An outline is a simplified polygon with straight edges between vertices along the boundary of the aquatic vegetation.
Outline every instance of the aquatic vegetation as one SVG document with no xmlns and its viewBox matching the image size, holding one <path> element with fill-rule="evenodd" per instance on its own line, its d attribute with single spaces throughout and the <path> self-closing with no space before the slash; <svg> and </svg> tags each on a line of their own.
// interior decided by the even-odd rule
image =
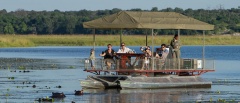
<svg viewBox="0 0 240 103">
<path fill-rule="evenodd" d="M 18 66 L 18 69 L 22 70 L 26 70 L 26 67 L 24 66 Z"/>
<path fill-rule="evenodd" d="M 90 33 L 89 35 L 2 35 L 0 39 L 0 47 L 23 47 L 42 46 L 92 46 L 93 44 L 93 37 Z M 239 38 L 240 40 L 240 36 L 226 35 L 206 35 L 205 40 L 205 44 L 208 45 L 239 45 L 240 43 Z M 120 39 L 120 35 L 96 35 L 97 43 L 96 41 L 96 46 L 104 46 L 110 43 L 113 45 L 119 45 L 119 41 L 115 41 Z M 146 37 L 145 35 L 127 35 L 122 37 L 123 41 L 130 46 L 132 46 L 145 45 L 145 41 Z M 195 35 L 189 36 L 183 35 L 185 36 L 181 36 L 181 43 L 184 45 L 202 45 L 203 41 L 202 40 L 202 35 Z M 173 35 L 157 35 L 155 36 L 154 37 L 154 43 L 156 44 L 169 43 L 172 38 Z M 149 36 L 148 42 L 151 42 L 151 36 Z"/>
<path fill-rule="evenodd" d="M 225 103 L 227 101 L 224 99 L 219 98 L 217 101 L 217 102 L 221 102 Z"/>
<path fill-rule="evenodd" d="M 13 80 L 14 80 L 15 77 L 8 77 L 8 79 Z"/>
<path fill-rule="evenodd" d="M 74 69 L 76 67 L 74 66 L 69 66 L 69 69 Z"/>
<path fill-rule="evenodd" d="M 54 102 L 54 100 L 55 99 L 51 98 L 45 97 L 47 98 L 40 98 L 34 101 L 43 102 Z"/>
<path fill-rule="evenodd" d="M 50 68 L 57 68 L 57 65 L 55 64 L 51 64 Z"/>
<path fill-rule="evenodd" d="M 209 101 L 212 102 L 213 100 L 212 96 Z"/>
</svg>

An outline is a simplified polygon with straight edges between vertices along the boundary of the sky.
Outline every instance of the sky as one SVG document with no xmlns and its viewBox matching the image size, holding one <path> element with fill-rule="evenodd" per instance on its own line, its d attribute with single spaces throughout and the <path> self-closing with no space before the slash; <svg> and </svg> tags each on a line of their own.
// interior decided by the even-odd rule
<svg viewBox="0 0 240 103">
<path fill-rule="evenodd" d="M 118 8 L 124 10 L 128 10 L 132 9 L 139 8 L 143 10 L 151 10 L 153 6 L 154 7 L 157 7 L 159 10 L 169 8 L 167 7 L 173 8 L 177 7 L 180 8 L 184 9 L 184 10 L 189 8 L 194 9 L 207 9 L 209 10 L 214 9 L 218 9 L 221 7 L 225 9 L 237 8 L 240 7 L 240 0 L 0 0 L 0 10 L 5 9 L 9 12 L 10 11 L 15 11 L 19 9 L 22 9 L 30 11 L 32 10 L 37 11 L 44 11 L 42 10 L 50 11 L 57 10 L 55 9 L 62 11 L 77 11 L 85 9 L 88 10 L 104 10 L 108 9 L 110 10 L 114 8 Z"/>
</svg>

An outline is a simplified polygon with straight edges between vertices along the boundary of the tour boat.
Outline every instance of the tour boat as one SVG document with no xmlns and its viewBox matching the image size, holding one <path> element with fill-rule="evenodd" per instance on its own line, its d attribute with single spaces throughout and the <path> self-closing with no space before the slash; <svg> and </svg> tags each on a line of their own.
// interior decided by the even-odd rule
<svg viewBox="0 0 240 103">
<path fill-rule="evenodd" d="M 95 67 L 93 70 L 90 66 L 89 58 L 84 59 L 84 71 L 89 72 L 94 74 L 87 77 L 86 80 L 80 80 L 80 83 L 83 88 L 135 88 L 169 88 L 190 87 L 195 88 L 200 87 L 207 88 L 211 87 L 212 82 L 204 79 L 200 77 L 201 74 L 215 71 L 214 60 L 205 58 L 205 30 L 214 30 L 214 25 L 209 24 L 181 14 L 173 12 L 151 12 L 141 11 L 137 12 L 129 11 L 119 11 L 121 12 L 104 17 L 94 20 L 82 23 L 84 28 L 92 28 L 95 32 L 95 29 L 119 29 L 121 30 L 126 28 L 129 29 L 147 29 L 151 30 L 152 41 L 151 46 L 153 54 L 155 51 L 153 36 L 154 34 L 153 29 L 177 29 L 178 31 L 179 43 L 180 41 L 180 29 L 197 30 L 203 30 L 203 35 L 202 58 L 170 58 L 170 57 L 164 60 L 153 56 L 146 63 L 143 53 L 116 53 L 117 59 L 116 58 L 112 64 L 110 69 L 107 69 L 105 63 L 104 59 L 100 58 L 96 58 L 95 63 Z M 95 33 L 93 36 L 93 48 L 95 48 Z M 122 33 L 121 31 L 120 40 L 120 44 L 122 41 Z M 147 34 L 146 36 L 146 40 L 147 42 Z M 168 49 L 171 51 L 171 48 Z M 146 46 L 148 45 L 146 42 Z"/>
</svg>

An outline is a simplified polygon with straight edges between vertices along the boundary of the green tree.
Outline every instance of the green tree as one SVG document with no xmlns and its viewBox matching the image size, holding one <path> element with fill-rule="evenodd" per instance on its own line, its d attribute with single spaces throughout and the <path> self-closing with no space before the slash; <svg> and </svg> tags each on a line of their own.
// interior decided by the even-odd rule
<svg viewBox="0 0 240 103">
<path fill-rule="evenodd" d="M 14 29 L 12 25 L 13 24 L 8 23 L 4 28 L 4 33 L 7 34 L 14 34 Z"/>
<path fill-rule="evenodd" d="M 26 24 L 23 22 L 19 25 L 19 31 L 18 29 L 19 33 L 23 34 L 27 33 L 28 28 Z"/>
<path fill-rule="evenodd" d="M 73 16 L 66 16 L 66 20 L 65 18 L 66 22 L 65 20 L 66 25 L 65 23 L 66 27 L 65 30 L 66 28 L 66 33 L 71 34 L 73 34 L 75 29 L 75 25 L 77 25 L 75 23 L 77 22 L 76 18 Z"/>
<path fill-rule="evenodd" d="M 158 8 L 156 7 L 154 7 L 150 10 L 153 11 L 158 11 Z"/>
</svg>

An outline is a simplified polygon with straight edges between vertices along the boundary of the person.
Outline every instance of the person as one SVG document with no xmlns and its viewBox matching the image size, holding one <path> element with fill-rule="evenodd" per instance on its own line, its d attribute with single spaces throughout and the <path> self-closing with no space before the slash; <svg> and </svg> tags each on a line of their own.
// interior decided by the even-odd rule
<svg viewBox="0 0 240 103">
<path fill-rule="evenodd" d="M 95 69 L 94 64 L 95 66 L 95 53 L 94 49 L 91 49 L 90 52 L 90 58 L 89 56 L 90 60 L 91 68 L 94 69 Z"/>
<path fill-rule="evenodd" d="M 117 53 L 132 53 L 133 52 L 130 48 L 126 47 L 124 42 L 122 42 L 120 46 L 120 48 Z"/>
<path fill-rule="evenodd" d="M 150 63 L 150 59 L 152 55 L 152 53 L 150 49 L 150 46 L 144 46 L 139 49 L 144 53 L 145 56 L 144 59 L 144 63 L 142 63 L 142 69 L 143 69 L 145 68 L 143 67 L 148 68 L 148 64 Z"/>
<path fill-rule="evenodd" d="M 166 47 L 166 44 L 162 44 L 160 50 L 159 49 L 160 53 L 161 54 L 157 54 L 156 52 L 156 58 L 160 58 L 159 62 L 160 60 L 160 65 L 159 63 L 161 69 L 162 67 L 165 63 L 167 56 L 168 58 L 169 51 Z"/>
<path fill-rule="evenodd" d="M 170 44 L 172 51 L 172 57 L 175 58 L 180 58 L 180 44 L 178 38 L 178 36 L 177 33 L 171 41 Z"/>
<path fill-rule="evenodd" d="M 114 63 L 114 59 L 113 61 L 115 55 L 115 51 L 112 49 L 112 45 L 110 44 L 107 45 L 108 49 L 107 49 L 103 52 L 101 52 L 103 53 L 99 55 L 104 57 L 105 64 L 107 65 L 107 69 L 110 69 L 111 68 L 111 64 Z"/>
<path fill-rule="evenodd" d="M 117 53 L 133 53 L 133 52 L 130 48 L 126 47 L 125 43 L 123 41 L 120 46 L 120 48 Z M 129 65 L 130 67 L 131 65 L 131 60 L 130 62 L 131 58 L 132 57 L 127 57 L 125 58 L 121 58 L 121 62 L 120 60 L 121 64 L 121 68 L 127 69 L 125 68 L 127 68 L 126 61 Z"/>
<path fill-rule="evenodd" d="M 173 39 L 172 39 L 170 43 L 172 55 L 173 61 L 173 68 L 176 68 L 177 70 L 177 67 L 180 68 L 179 64 L 180 62 L 178 58 L 180 58 L 180 43 L 178 39 L 178 35 L 176 34 Z"/>
<path fill-rule="evenodd" d="M 156 52 L 156 58 L 159 58 L 165 60 L 167 57 L 169 53 L 169 50 L 166 48 L 166 44 L 163 44 L 161 45 L 160 54 L 157 54 Z"/>
</svg>

